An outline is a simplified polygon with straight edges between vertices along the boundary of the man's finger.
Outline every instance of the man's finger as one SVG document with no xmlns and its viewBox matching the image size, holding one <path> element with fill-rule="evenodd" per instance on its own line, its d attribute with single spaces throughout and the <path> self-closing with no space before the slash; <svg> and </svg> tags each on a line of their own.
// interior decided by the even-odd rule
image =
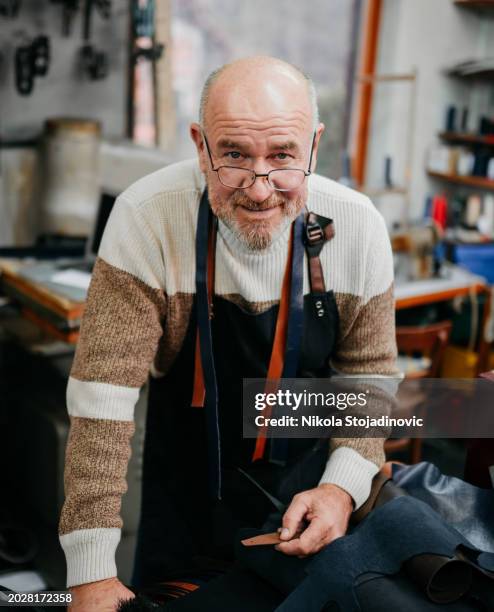
<svg viewBox="0 0 494 612">
<path fill-rule="evenodd" d="M 279 544 L 274 547 L 276 550 L 281 552 L 287 555 L 294 556 L 300 556 L 299 550 L 300 550 L 300 538 L 295 538 L 287 542 L 283 542 Z"/>
<path fill-rule="evenodd" d="M 301 534 L 300 538 L 301 554 L 312 554 L 319 551 L 322 547 L 330 541 L 329 536 L 331 530 L 331 526 L 328 526 L 322 519 L 316 518 L 311 521 L 311 522 L 306 530 Z"/>
<path fill-rule="evenodd" d="M 304 497 L 300 495 L 296 495 L 293 499 L 289 507 L 285 513 L 282 520 L 282 529 L 280 533 L 280 538 L 283 540 L 288 540 L 294 536 L 300 529 L 305 515 L 308 509 L 308 504 L 304 501 Z"/>
<path fill-rule="evenodd" d="M 328 534 L 328 530 L 323 521 L 319 519 L 314 519 L 310 524 L 308 528 L 304 530 L 300 536 L 287 542 L 283 542 L 276 546 L 276 549 L 288 555 L 303 556 L 309 555 L 319 551 L 325 544 L 330 542 L 327 538 Z"/>
</svg>

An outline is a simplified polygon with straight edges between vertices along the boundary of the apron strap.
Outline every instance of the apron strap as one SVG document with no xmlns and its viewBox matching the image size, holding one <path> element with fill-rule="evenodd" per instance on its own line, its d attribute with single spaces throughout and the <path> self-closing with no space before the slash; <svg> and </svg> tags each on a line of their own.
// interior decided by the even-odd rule
<svg viewBox="0 0 494 612">
<path fill-rule="evenodd" d="M 335 234 L 333 220 L 311 212 L 307 214 L 304 242 L 308 257 L 309 273 L 309 277 L 311 293 L 325 293 L 325 287 L 323 271 L 319 256 L 324 244 L 332 239 Z M 324 310 L 321 315 L 318 310 L 318 316 L 324 316 Z"/>
<path fill-rule="evenodd" d="M 265 388 L 265 393 L 272 393 L 276 392 L 279 380 L 286 371 L 287 359 L 290 374 L 295 366 L 293 374 L 295 376 L 298 357 L 302 327 L 303 305 L 303 286 L 299 279 L 293 276 L 293 267 L 299 268 L 295 276 L 302 277 L 303 250 L 301 242 L 298 246 L 294 236 L 302 237 L 303 218 L 301 214 L 292 226 L 289 240 L 287 261 L 285 269 L 272 349 Z M 267 439 L 267 426 L 259 428 L 254 451 L 252 457 L 252 462 L 264 458 Z M 294 288 L 300 295 L 295 296 L 295 303 L 292 302 Z M 268 418 L 271 411 L 268 406 L 266 415 Z M 295 257 L 295 250 L 297 254 L 298 262 Z"/>
<path fill-rule="evenodd" d="M 213 316 L 213 299 L 215 271 L 216 238 L 217 219 L 211 214 L 209 214 L 208 223 L 207 256 L 207 298 L 209 321 Z M 201 357 L 200 342 L 199 325 L 198 324 L 196 335 L 195 354 L 194 373 L 193 392 L 191 404 L 192 407 L 204 407 L 205 397 L 205 391 L 204 376 Z M 209 203 L 207 197 L 207 189 L 203 195 L 208 203 L 209 209 Z M 201 206 L 203 201 L 201 198 Z"/>
<path fill-rule="evenodd" d="M 308 256 L 311 293 L 325 293 L 324 279 L 319 255 L 324 243 L 334 236 L 333 220 L 309 212 L 304 223 L 304 214 L 299 215 L 292 225 L 273 345 L 267 374 L 266 393 L 275 392 L 280 378 L 296 377 L 303 329 L 303 268 L 304 246 Z M 196 240 L 196 287 L 197 321 L 192 401 L 192 407 L 205 407 L 208 444 L 208 468 L 210 489 L 213 497 L 221 499 L 221 456 L 218 414 L 217 387 L 212 344 L 211 321 L 213 314 L 213 303 L 217 218 L 212 214 L 206 189 L 202 195 L 199 207 Z M 260 428 L 251 461 L 263 458 L 265 453 L 267 428 Z M 285 453 L 286 440 L 273 441 L 270 460 L 279 461 Z M 317 316 L 323 316 L 325 311 L 319 308 Z"/>
<path fill-rule="evenodd" d="M 207 449 L 208 455 L 208 480 L 211 496 L 217 499 L 221 499 L 221 456 L 218 414 L 218 406 L 217 387 L 213 353 L 211 326 L 212 308 L 211 310 L 214 276 L 214 260 L 216 228 L 216 220 L 211 211 L 208 198 L 206 189 L 201 198 L 198 215 L 196 239 L 196 291 L 198 340 L 196 344 L 200 350 L 196 352 L 196 363 L 199 356 L 202 366 L 196 369 L 195 376 L 201 384 L 192 394 L 198 398 L 202 397 L 206 412 Z"/>
<path fill-rule="evenodd" d="M 291 271 L 288 327 L 284 352 L 284 362 L 281 374 L 281 378 L 295 378 L 297 373 L 303 329 L 303 314 L 304 310 L 303 295 L 303 270 L 304 248 L 303 242 L 304 224 L 304 219 L 302 213 L 295 221 L 293 227 L 293 250 L 288 262 L 291 258 Z M 288 440 L 284 438 L 275 438 L 270 441 L 269 461 L 283 466 L 286 462 L 288 447 Z M 265 392 L 277 392 L 277 383 L 275 389 L 268 389 L 266 384 Z M 264 435 L 268 432 L 264 431 Z"/>
</svg>

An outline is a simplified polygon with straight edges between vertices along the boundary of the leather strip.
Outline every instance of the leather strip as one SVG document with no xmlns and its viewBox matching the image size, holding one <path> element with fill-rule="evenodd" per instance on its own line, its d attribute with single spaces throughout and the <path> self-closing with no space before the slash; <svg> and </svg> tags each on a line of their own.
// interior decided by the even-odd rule
<svg viewBox="0 0 494 612">
<path fill-rule="evenodd" d="M 205 397 L 204 375 L 203 374 L 202 363 L 200 355 L 200 342 L 199 331 L 197 328 L 196 336 L 195 349 L 194 372 L 193 392 L 192 397 L 191 406 L 194 407 L 200 408 L 204 407 Z"/>
<path fill-rule="evenodd" d="M 273 532 L 271 533 L 263 534 L 242 540 L 241 539 L 241 544 L 245 546 L 273 545 L 281 543 L 280 536 L 278 532 Z"/>
<path fill-rule="evenodd" d="M 213 319 L 213 297 L 214 289 L 215 267 L 216 237 L 216 223 L 210 214 L 210 225 L 208 229 L 208 250 L 207 255 L 208 259 L 207 270 L 207 284 L 208 306 L 209 319 Z M 204 375 L 202 365 L 200 349 L 199 327 L 196 335 L 195 356 L 194 373 L 193 392 L 191 404 L 192 407 L 204 407 L 205 397 L 205 392 Z"/>
<path fill-rule="evenodd" d="M 288 255 L 283 279 L 281 296 L 280 301 L 271 356 L 267 374 L 267 379 L 265 389 L 265 393 L 274 393 L 277 389 L 278 381 L 282 374 L 283 370 L 289 316 L 292 261 L 294 230 L 294 225 L 292 225 L 291 233 L 288 248 Z M 252 462 L 263 458 L 265 454 L 267 426 L 264 426 L 259 429 L 253 454 Z M 268 419 L 271 413 L 271 408 L 267 406 L 265 415 Z"/>
</svg>

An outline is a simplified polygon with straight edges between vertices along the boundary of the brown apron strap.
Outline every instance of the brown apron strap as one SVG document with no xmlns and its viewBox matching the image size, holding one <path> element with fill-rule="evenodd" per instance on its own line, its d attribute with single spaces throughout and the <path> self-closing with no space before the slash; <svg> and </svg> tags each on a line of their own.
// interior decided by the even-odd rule
<svg viewBox="0 0 494 612">
<path fill-rule="evenodd" d="M 323 271 L 319 255 L 325 243 L 331 240 L 335 234 L 333 221 L 309 211 L 306 221 L 305 244 L 308 258 L 309 278 L 311 293 L 318 293 L 322 294 L 326 292 Z"/>
<path fill-rule="evenodd" d="M 293 245 L 293 236 L 294 226 L 292 226 L 289 243 L 287 261 L 284 274 L 278 314 L 276 323 L 274 340 L 267 375 L 267 380 L 265 389 L 265 393 L 271 393 L 276 391 L 277 382 L 281 377 L 283 370 L 288 324 L 291 281 L 291 268 Z M 265 426 L 259 429 L 252 459 L 254 461 L 263 457 L 265 452 L 267 427 Z M 268 419 L 271 411 L 270 407 L 265 407 L 266 415 Z"/>
<path fill-rule="evenodd" d="M 205 389 L 200 347 L 199 331 L 198 328 L 196 332 L 195 353 L 194 372 L 193 391 L 191 405 L 193 407 L 200 408 L 204 407 L 205 397 Z"/>
</svg>

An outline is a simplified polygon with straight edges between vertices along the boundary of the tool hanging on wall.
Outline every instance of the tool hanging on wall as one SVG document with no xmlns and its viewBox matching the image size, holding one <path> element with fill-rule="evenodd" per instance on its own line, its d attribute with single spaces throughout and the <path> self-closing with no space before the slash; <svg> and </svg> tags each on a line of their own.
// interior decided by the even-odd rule
<svg viewBox="0 0 494 612">
<path fill-rule="evenodd" d="M 0 0 L 0 15 L 9 18 L 16 18 L 18 15 L 21 3 L 21 0 Z"/>
<path fill-rule="evenodd" d="M 44 36 L 38 36 L 33 42 L 31 46 L 32 50 L 32 57 L 33 73 L 37 76 L 44 76 L 48 73 L 50 62 L 50 42 L 48 37 Z"/>
<path fill-rule="evenodd" d="M 26 96 L 31 94 L 34 87 L 34 81 L 35 77 L 47 76 L 50 62 L 50 45 L 48 37 L 44 36 L 38 36 L 30 43 L 23 44 L 16 49 L 14 61 L 15 61 L 15 76 L 16 88 L 20 95 Z"/>
<path fill-rule="evenodd" d="M 128 135 L 137 142 L 144 145 L 155 145 L 157 141 L 156 110 L 156 63 L 163 55 L 164 45 L 156 42 L 155 37 L 155 0 L 132 0 L 132 36 L 130 58 L 130 76 L 128 122 Z"/>
<path fill-rule="evenodd" d="M 108 74 L 108 57 L 105 52 L 97 49 L 90 43 L 91 33 L 91 21 L 93 9 L 96 9 L 104 19 L 109 19 L 111 12 L 111 0 L 86 0 L 84 8 L 83 33 L 84 44 L 81 50 L 81 59 L 84 72 L 88 75 L 91 80 L 98 80 L 106 78 Z"/>
<path fill-rule="evenodd" d="M 79 0 L 50 0 L 54 4 L 60 4 L 62 7 L 62 35 L 65 37 L 70 37 L 72 30 L 72 24 L 75 16 L 79 9 Z"/>
<path fill-rule="evenodd" d="M 155 4 L 154 0 L 133 0 L 133 23 L 135 43 L 133 57 L 134 65 L 141 57 L 151 61 L 156 61 L 161 58 L 164 49 L 164 45 L 156 42 L 154 38 L 155 34 L 154 15 Z"/>
<path fill-rule="evenodd" d="M 18 93 L 25 96 L 30 95 L 34 86 L 34 77 L 32 59 L 32 52 L 31 45 L 22 45 L 16 49 L 15 56 L 15 80 Z"/>
</svg>

